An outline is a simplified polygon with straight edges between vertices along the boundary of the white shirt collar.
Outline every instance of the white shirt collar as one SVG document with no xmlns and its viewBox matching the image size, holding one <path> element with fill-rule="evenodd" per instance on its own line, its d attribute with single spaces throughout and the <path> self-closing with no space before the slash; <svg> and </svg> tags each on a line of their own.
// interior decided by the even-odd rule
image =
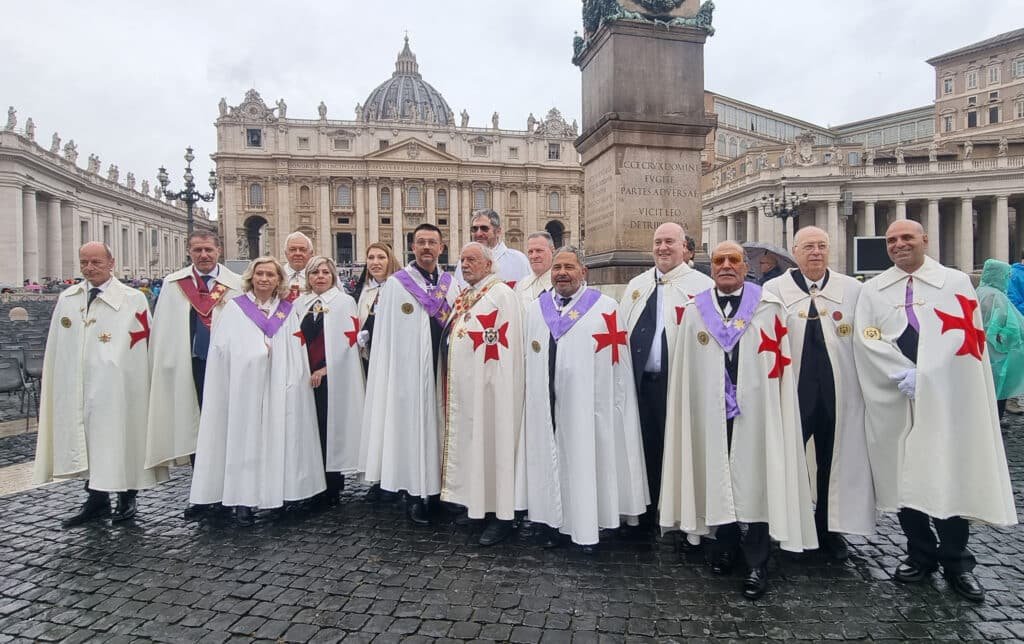
<svg viewBox="0 0 1024 644">
<path fill-rule="evenodd" d="M 721 291 L 716 287 L 715 290 L 717 297 L 742 296 L 743 289 L 742 285 L 739 289 L 731 293 L 726 294 Z"/>
<path fill-rule="evenodd" d="M 90 291 L 94 288 L 99 288 L 101 293 L 106 291 L 110 286 L 114 279 L 113 275 L 112 277 L 105 282 L 97 287 L 94 287 L 91 283 L 86 280 L 87 287 L 86 292 Z"/>
</svg>

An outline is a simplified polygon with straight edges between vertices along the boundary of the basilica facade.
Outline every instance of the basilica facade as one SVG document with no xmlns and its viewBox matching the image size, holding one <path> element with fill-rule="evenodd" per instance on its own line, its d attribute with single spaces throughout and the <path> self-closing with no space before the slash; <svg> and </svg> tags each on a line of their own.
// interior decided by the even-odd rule
<svg viewBox="0 0 1024 644">
<path fill-rule="evenodd" d="M 580 243 L 583 175 L 573 143 L 578 133 L 577 123 L 568 124 L 555 108 L 539 119 L 530 114 L 523 129 L 502 128 L 498 113 L 492 114 L 490 127 L 471 127 L 465 110 L 457 117 L 442 95 L 423 78 L 407 37 L 392 76 L 370 92 L 350 119 L 329 119 L 327 106 L 321 101 L 316 118 L 291 118 L 284 98 L 269 106 L 255 89 L 248 91 L 240 104 L 231 106 L 222 98 L 217 127 L 216 171 L 220 180 L 219 221 L 228 259 L 250 259 L 262 254 L 280 255 L 286 235 L 298 229 L 313 239 L 315 252 L 337 259 L 340 265 L 363 263 L 367 244 L 379 241 L 408 250 L 413 228 L 426 221 L 441 227 L 449 250 L 441 263 L 454 263 L 459 247 L 469 240 L 470 212 L 491 207 L 502 215 L 506 244 L 523 251 L 528 233 L 547 229 L 558 243 Z"/>
</svg>

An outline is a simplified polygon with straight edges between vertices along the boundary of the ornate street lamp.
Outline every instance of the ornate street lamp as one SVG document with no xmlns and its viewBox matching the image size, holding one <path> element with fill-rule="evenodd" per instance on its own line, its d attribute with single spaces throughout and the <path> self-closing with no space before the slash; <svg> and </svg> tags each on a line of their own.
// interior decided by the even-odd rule
<svg viewBox="0 0 1024 644">
<path fill-rule="evenodd" d="M 772 193 L 762 197 L 761 210 L 766 217 L 778 218 L 782 220 L 783 230 L 783 249 L 788 248 L 786 236 L 786 221 L 791 217 L 795 217 L 798 213 L 798 207 L 807 200 L 808 195 L 805 191 L 801 195 L 791 190 L 787 195 L 785 177 L 781 181 L 781 192 L 779 197 Z"/>
<path fill-rule="evenodd" d="M 184 201 L 187 206 L 187 235 L 191 236 L 194 230 L 194 205 L 200 201 L 209 202 L 213 200 L 216 194 L 217 182 L 215 171 L 211 170 L 209 174 L 209 185 L 212 191 L 208 193 L 197 192 L 195 184 L 191 164 L 195 158 L 192 147 L 187 147 L 184 157 L 187 163 L 184 174 L 185 188 L 177 192 L 167 190 L 169 183 L 168 173 L 164 167 L 160 167 L 157 177 L 164 195 L 168 200 L 177 200 Z"/>
</svg>

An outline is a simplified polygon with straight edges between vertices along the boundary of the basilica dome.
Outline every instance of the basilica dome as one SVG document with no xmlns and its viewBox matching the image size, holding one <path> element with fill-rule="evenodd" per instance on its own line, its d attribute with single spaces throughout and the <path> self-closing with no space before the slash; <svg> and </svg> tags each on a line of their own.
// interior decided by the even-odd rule
<svg viewBox="0 0 1024 644">
<path fill-rule="evenodd" d="M 406 35 L 404 47 L 398 56 L 392 77 L 380 85 L 370 93 L 361 109 L 359 119 L 366 122 L 385 121 L 398 121 L 446 126 L 453 125 L 453 114 L 449 106 L 441 94 L 421 77 L 415 55 L 410 50 L 408 37 Z"/>
</svg>

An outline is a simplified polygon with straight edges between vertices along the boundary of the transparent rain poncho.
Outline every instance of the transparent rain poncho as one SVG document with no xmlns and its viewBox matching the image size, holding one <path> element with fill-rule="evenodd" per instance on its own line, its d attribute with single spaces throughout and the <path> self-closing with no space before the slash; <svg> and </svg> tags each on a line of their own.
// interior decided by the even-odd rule
<svg viewBox="0 0 1024 644">
<path fill-rule="evenodd" d="M 1024 317 L 1009 300 L 1006 294 L 1011 272 L 1010 264 L 989 258 L 984 264 L 979 286 L 977 290 L 995 384 L 997 400 L 1003 400 L 1024 393 Z"/>
</svg>

